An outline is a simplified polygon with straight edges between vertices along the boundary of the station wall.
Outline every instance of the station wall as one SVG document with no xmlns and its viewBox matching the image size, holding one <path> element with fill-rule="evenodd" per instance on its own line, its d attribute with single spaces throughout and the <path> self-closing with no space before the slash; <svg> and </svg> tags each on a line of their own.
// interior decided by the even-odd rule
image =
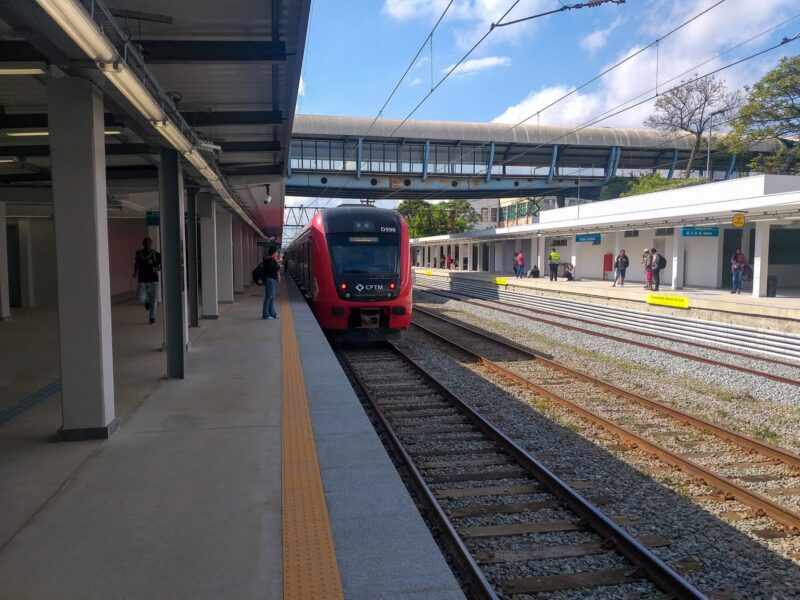
<svg viewBox="0 0 800 600">
<path fill-rule="evenodd" d="M 137 221 L 109 221 L 109 253 L 111 294 L 112 298 L 126 296 L 136 291 L 136 280 L 132 277 L 135 253 L 141 247 L 143 238 L 147 235 L 147 230 L 143 222 Z"/>
</svg>

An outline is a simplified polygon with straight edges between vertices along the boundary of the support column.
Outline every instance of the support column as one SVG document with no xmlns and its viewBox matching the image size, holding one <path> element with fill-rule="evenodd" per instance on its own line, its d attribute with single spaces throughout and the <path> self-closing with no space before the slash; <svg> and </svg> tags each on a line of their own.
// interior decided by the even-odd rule
<svg viewBox="0 0 800 600">
<path fill-rule="evenodd" d="M 682 234 L 682 227 L 674 227 L 672 246 L 672 262 L 671 285 L 672 289 L 681 289 L 685 286 L 684 276 L 685 254 L 685 239 Z"/>
<path fill-rule="evenodd" d="M 47 86 L 58 284 L 59 340 L 61 376 L 62 418 L 61 439 L 72 441 L 107 438 L 116 430 L 108 236 L 103 96 L 86 80 L 66 77 L 48 79 Z"/>
<path fill-rule="evenodd" d="M 541 276 L 544 277 L 545 269 L 546 265 L 545 262 L 547 238 L 543 236 L 538 238 L 537 265 L 540 271 Z"/>
<path fill-rule="evenodd" d="M 753 263 L 753 286 L 752 293 L 753 297 L 762 297 L 766 296 L 769 259 L 770 223 L 765 221 L 755 223 L 755 243 Z"/>
<path fill-rule="evenodd" d="M 19 245 L 20 285 L 21 307 L 31 308 L 37 306 L 37 300 L 35 292 L 35 274 L 33 254 L 33 245 L 30 219 L 22 219 L 18 221 Z"/>
<path fill-rule="evenodd" d="M 187 211 L 187 294 L 189 327 L 199 327 L 199 306 L 198 239 L 197 189 L 192 187 L 186 189 Z"/>
<path fill-rule="evenodd" d="M 243 261 L 242 228 L 242 223 L 239 219 L 232 216 L 232 240 L 234 287 L 234 293 L 244 293 Z"/>
<path fill-rule="evenodd" d="M 8 259 L 7 234 L 6 203 L 0 201 L 0 321 L 7 320 L 11 318 L 10 305 L 10 289 Z"/>
<path fill-rule="evenodd" d="M 198 195 L 200 225 L 201 267 L 201 314 L 203 319 L 217 319 L 219 315 L 218 296 L 217 243 L 217 227 L 215 201 L 209 193 L 203 193 Z"/>
<path fill-rule="evenodd" d="M 217 207 L 217 241 L 218 299 L 219 303 L 233 303 L 235 299 L 234 294 L 233 259 L 232 224 L 232 216 L 227 210 Z"/>
<path fill-rule="evenodd" d="M 172 149 L 162 149 L 159 172 L 160 218 L 162 248 L 162 284 L 164 304 L 165 335 L 167 358 L 167 377 L 181 379 L 185 377 L 185 357 L 188 340 L 187 292 L 186 285 L 184 219 L 185 209 L 182 170 L 178 152 Z"/>
</svg>

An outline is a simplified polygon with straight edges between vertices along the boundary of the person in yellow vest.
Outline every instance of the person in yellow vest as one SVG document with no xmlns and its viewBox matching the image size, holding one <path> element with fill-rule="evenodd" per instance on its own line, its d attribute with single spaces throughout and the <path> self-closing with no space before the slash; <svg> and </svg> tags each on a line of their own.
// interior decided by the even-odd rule
<svg viewBox="0 0 800 600">
<path fill-rule="evenodd" d="M 551 250 L 548 255 L 548 259 L 550 272 L 550 281 L 557 281 L 559 264 L 560 266 L 561 257 L 560 253 L 555 248 L 551 248 Z"/>
</svg>

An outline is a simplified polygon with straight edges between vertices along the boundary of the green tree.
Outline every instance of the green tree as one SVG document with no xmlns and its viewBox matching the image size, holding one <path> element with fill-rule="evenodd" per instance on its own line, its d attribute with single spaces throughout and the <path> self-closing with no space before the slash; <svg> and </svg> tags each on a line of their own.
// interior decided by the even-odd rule
<svg viewBox="0 0 800 600">
<path fill-rule="evenodd" d="M 398 211 L 407 221 L 411 238 L 413 238 L 464 232 L 480 219 L 478 215 L 466 200 L 452 200 L 435 204 L 431 204 L 422 200 L 408 200 L 402 202 L 398 207 Z"/>
<path fill-rule="evenodd" d="M 788 174 L 800 172 L 800 89 L 800 55 L 789 58 L 783 58 L 778 65 L 751 88 L 747 89 L 747 99 L 739 114 L 733 129 L 726 139 L 726 144 L 731 151 L 741 153 L 758 143 L 773 142 L 777 148 L 774 153 L 757 156 L 750 164 L 752 169 L 769 173 L 781 173 Z"/>
<path fill-rule="evenodd" d="M 662 176 L 658 173 L 642 176 L 630 182 L 629 189 L 619 196 L 624 197 L 690 186 L 707 182 L 703 179 L 699 178 L 679 179 L 668 179 Z"/>
<path fill-rule="evenodd" d="M 632 181 L 630 178 L 614 177 L 609 180 L 603 187 L 598 200 L 608 200 L 617 198 L 626 194 L 630 189 Z"/>
<path fill-rule="evenodd" d="M 733 116 L 742 104 L 741 94 L 737 92 L 729 93 L 723 81 L 712 76 L 691 80 L 660 96 L 656 101 L 654 113 L 645 121 L 645 125 L 667 133 L 685 132 L 693 137 L 693 143 L 684 177 L 689 178 L 695 158 L 700 148 L 704 133 L 715 118 L 714 123 L 719 123 Z"/>
</svg>

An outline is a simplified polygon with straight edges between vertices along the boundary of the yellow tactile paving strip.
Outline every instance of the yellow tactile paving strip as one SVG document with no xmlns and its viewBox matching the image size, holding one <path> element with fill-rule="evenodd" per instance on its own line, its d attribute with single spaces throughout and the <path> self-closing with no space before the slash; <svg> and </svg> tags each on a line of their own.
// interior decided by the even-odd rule
<svg viewBox="0 0 800 600">
<path fill-rule="evenodd" d="M 282 469 L 283 573 L 283 600 L 335 600 L 344 598 L 321 478 L 297 340 L 294 330 L 293 316 L 288 300 L 288 294 L 284 283 L 279 294 L 282 352 Z"/>
</svg>

